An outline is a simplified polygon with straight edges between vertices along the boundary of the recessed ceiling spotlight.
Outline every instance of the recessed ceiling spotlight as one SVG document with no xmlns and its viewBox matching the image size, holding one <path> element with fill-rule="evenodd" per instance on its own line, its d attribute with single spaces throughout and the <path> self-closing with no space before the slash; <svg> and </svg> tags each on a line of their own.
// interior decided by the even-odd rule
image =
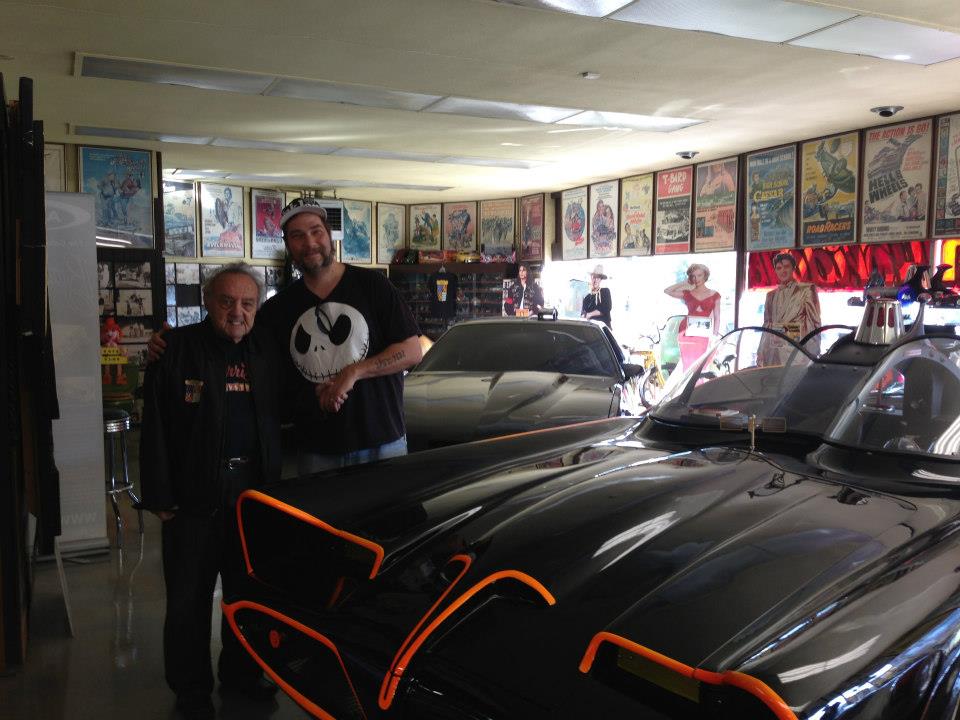
<svg viewBox="0 0 960 720">
<path fill-rule="evenodd" d="M 683 159 L 691 159 L 697 155 L 699 151 L 691 150 L 682 150 L 684 151 L 679 151 L 675 154 Z"/>
<path fill-rule="evenodd" d="M 908 54 L 897 54 L 890 56 L 890 59 L 897 61 L 906 61 L 910 60 L 912 56 Z"/>
<path fill-rule="evenodd" d="M 870 109 L 871 112 L 877 113 L 880 117 L 887 118 L 891 117 L 900 111 L 904 109 L 903 106 L 879 106 Z"/>
<path fill-rule="evenodd" d="M 592 71 L 585 71 L 580 74 L 583 79 L 588 80 L 595 80 L 600 78 L 600 73 Z"/>
</svg>

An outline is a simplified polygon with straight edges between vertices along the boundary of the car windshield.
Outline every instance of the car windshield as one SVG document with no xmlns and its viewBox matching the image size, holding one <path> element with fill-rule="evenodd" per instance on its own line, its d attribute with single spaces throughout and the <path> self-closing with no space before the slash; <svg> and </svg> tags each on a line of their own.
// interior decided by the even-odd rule
<svg viewBox="0 0 960 720">
<path fill-rule="evenodd" d="M 494 372 L 531 371 L 598 376 L 615 378 L 620 375 L 619 365 L 601 328 L 592 324 L 563 324 L 554 322 L 522 319 L 480 323 L 465 323 L 454 326 L 437 341 L 414 372 Z"/>
</svg>

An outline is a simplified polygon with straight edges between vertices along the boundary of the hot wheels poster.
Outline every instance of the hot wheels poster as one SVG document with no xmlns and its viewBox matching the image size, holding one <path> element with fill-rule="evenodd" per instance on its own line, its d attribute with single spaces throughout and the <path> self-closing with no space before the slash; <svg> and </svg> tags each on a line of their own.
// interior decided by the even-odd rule
<svg viewBox="0 0 960 720">
<path fill-rule="evenodd" d="M 582 187 L 563 191 L 561 200 L 562 216 L 562 252 L 564 260 L 583 259 L 587 257 L 586 225 L 587 219 L 587 187 Z"/>
<path fill-rule="evenodd" d="M 856 207 L 859 148 L 859 133 L 853 132 L 844 135 L 806 142 L 802 146 L 801 195 L 801 246 L 825 245 L 844 245 L 856 242 Z"/>
<path fill-rule="evenodd" d="M 589 257 L 611 257 L 617 254 L 618 242 L 618 180 L 594 184 L 589 187 L 589 206 L 591 210 L 591 218 L 588 226 L 589 242 Z"/>
<path fill-rule="evenodd" d="M 796 176 L 796 147 L 791 145 L 748 155 L 746 162 L 747 184 L 746 218 L 747 228 L 747 251 L 753 251 L 793 247 L 796 243 L 796 198 L 795 194 Z"/>
<path fill-rule="evenodd" d="M 278 191 L 252 189 L 251 194 L 251 202 L 253 210 L 253 240 L 251 257 L 255 258 L 272 259 L 283 259 L 285 254 L 285 248 L 280 227 L 280 220 L 282 208 L 284 204 L 284 194 Z"/>
<path fill-rule="evenodd" d="M 678 253 L 690 252 L 693 172 L 692 166 L 657 172 L 656 189 L 656 230 L 655 245 L 657 254 Z"/>
<path fill-rule="evenodd" d="M 864 176 L 861 241 L 866 242 L 888 242 L 924 239 L 927 233 L 932 132 L 932 119 L 924 119 L 865 131 Z"/>
<path fill-rule="evenodd" d="M 109 148 L 80 147 L 80 171 L 82 192 L 94 195 L 97 240 L 119 248 L 152 248 L 154 244 L 153 211 L 153 196 L 150 152 Z"/>
<path fill-rule="evenodd" d="M 933 233 L 934 237 L 951 237 L 960 235 L 960 113 L 940 118 L 938 127 L 936 179 L 934 201 L 934 220 Z"/>
<path fill-rule="evenodd" d="M 343 262 L 368 264 L 372 262 L 371 228 L 372 224 L 372 203 L 367 201 L 343 200 L 343 235 L 341 255 Z"/>
<path fill-rule="evenodd" d="M 202 183 L 201 191 L 202 253 L 204 257 L 244 257 L 244 248 L 243 189 L 239 187 Z"/>
<path fill-rule="evenodd" d="M 734 246 L 736 223 L 736 215 L 738 162 L 736 158 L 733 158 L 697 165 L 696 178 L 695 252 L 733 250 Z"/>
<path fill-rule="evenodd" d="M 622 231 L 620 239 L 620 254 L 624 256 L 639 255 L 649 255 L 652 249 L 653 191 L 653 173 L 621 179 L 621 211 Z"/>
</svg>

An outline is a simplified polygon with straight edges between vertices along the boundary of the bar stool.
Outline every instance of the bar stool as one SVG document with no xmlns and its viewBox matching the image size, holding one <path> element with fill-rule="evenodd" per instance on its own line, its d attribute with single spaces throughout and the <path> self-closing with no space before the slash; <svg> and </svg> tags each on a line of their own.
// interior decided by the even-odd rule
<svg viewBox="0 0 960 720">
<path fill-rule="evenodd" d="M 105 408 L 103 412 L 107 471 L 108 477 L 106 492 L 110 498 L 115 515 L 117 547 L 122 548 L 122 533 L 123 525 L 118 498 L 119 494 L 126 493 L 136 507 L 141 502 L 133 490 L 133 485 L 129 478 L 126 434 L 131 426 L 130 414 L 124 410 L 113 408 Z M 137 507 L 140 535 L 144 533 L 143 512 Z M 116 447 L 119 447 L 123 467 L 117 468 Z"/>
</svg>

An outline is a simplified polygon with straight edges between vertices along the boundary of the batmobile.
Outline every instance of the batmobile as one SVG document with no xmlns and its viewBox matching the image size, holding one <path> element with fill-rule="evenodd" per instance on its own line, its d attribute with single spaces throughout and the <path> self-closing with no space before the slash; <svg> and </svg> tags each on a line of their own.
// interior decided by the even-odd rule
<svg viewBox="0 0 960 720">
<path fill-rule="evenodd" d="M 540 718 L 931 719 L 956 719 L 960 697 L 960 341 L 954 336 L 904 337 L 888 348 L 859 344 L 849 335 L 819 358 L 795 344 L 783 366 L 757 367 L 758 328 L 730 333 L 687 374 L 675 373 L 663 399 L 645 418 L 613 418 L 428 451 L 246 493 L 237 505 L 247 566 L 253 581 L 242 597 L 226 598 L 224 609 L 238 637 L 271 677 L 309 713 L 319 718 L 518 719 Z"/>
</svg>

